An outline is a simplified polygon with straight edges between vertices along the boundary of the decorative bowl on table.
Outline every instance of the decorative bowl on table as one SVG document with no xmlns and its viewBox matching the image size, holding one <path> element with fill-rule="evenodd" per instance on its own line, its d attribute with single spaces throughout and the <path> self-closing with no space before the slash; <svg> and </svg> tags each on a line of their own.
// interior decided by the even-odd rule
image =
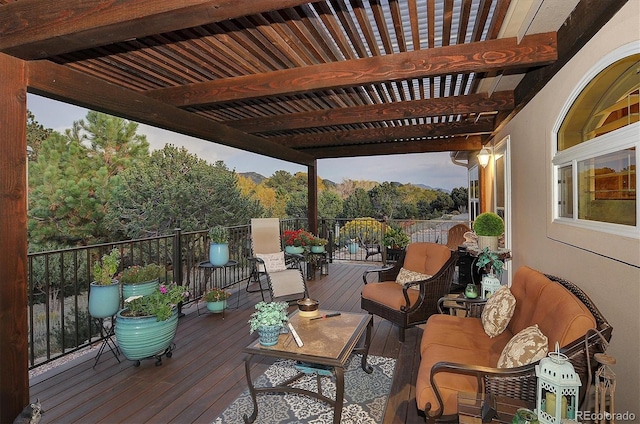
<svg viewBox="0 0 640 424">
<path fill-rule="evenodd" d="M 313 317 L 318 315 L 319 303 L 317 300 L 312 299 L 308 298 L 305 298 L 297 301 L 299 312 L 299 316 L 304 317 Z"/>
</svg>

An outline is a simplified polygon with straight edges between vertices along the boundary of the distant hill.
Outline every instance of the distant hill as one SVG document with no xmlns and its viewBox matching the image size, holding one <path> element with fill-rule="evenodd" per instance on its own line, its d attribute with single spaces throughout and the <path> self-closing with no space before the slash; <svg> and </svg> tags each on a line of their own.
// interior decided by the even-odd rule
<svg viewBox="0 0 640 424">
<path fill-rule="evenodd" d="M 267 177 L 265 177 L 258 173 L 254 172 L 242 172 L 244 173 L 239 173 L 237 174 L 250 179 L 256 184 L 260 184 Z"/>
<path fill-rule="evenodd" d="M 244 172 L 237 174 L 250 179 L 256 184 L 259 184 L 267 178 L 260 174 L 255 172 Z M 434 188 L 430 186 L 422 184 L 416 184 L 408 183 L 416 186 L 423 189 L 427 189 L 437 191 L 441 191 L 450 194 L 450 190 L 439 188 Z M 327 179 L 322 179 L 323 183 L 328 187 L 336 187 L 337 183 Z M 391 182 L 394 184 L 399 186 L 406 185 L 398 182 Z"/>
</svg>

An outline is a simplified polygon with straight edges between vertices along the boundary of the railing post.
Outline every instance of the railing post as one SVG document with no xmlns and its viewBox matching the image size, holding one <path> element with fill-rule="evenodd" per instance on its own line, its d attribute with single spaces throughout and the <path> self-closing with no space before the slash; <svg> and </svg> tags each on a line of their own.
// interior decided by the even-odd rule
<svg viewBox="0 0 640 424">
<path fill-rule="evenodd" d="M 181 228 L 174 228 L 173 248 L 172 261 L 173 265 L 172 269 L 173 273 L 173 280 L 177 285 L 182 285 L 183 275 L 182 252 L 182 247 Z"/>
</svg>

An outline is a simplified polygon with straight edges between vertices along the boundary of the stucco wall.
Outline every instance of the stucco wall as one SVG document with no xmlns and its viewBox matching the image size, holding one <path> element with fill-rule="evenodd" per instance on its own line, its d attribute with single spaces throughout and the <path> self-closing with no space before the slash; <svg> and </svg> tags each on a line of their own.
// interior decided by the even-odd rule
<svg viewBox="0 0 640 424">
<path fill-rule="evenodd" d="M 558 233 L 551 223 L 551 155 L 552 131 L 564 104 L 581 79 L 600 59 L 621 46 L 640 40 L 638 21 L 640 14 L 640 1 L 631 0 L 621 10 L 544 88 L 495 138 L 496 142 L 507 135 L 511 136 L 512 166 L 513 268 L 525 265 L 572 281 L 585 290 L 614 328 L 612 342 L 609 351 L 618 361 L 614 369 L 617 375 L 616 411 L 629 411 L 635 413 L 636 420 L 640 420 L 640 406 L 637 399 L 640 389 L 640 275 L 640 242 L 635 234 L 627 238 L 574 230 L 572 235 L 582 237 L 582 249 L 558 239 Z M 632 259 L 625 263 L 608 257 Z M 607 255 L 592 252 L 607 250 Z"/>
</svg>

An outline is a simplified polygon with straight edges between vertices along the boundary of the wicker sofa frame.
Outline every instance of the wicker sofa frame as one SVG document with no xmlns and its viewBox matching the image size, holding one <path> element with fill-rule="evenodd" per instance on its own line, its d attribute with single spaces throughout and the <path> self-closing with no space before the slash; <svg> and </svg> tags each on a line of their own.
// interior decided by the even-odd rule
<svg viewBox="0 0 640 424">
<path fill-rule="evenodd" d="M 424 409 L 427 419 L 445 422 L 459 420 L 457 415 L 441 416 L 443 409 L 443 400 L 434 377 L 439 373 L 456 373 L 476 376 L 477 380 L 479 391 L 496 396 L 505 396 L 526 401 L 535 405 L 536 400 L 537 380 L 534 369 L 538 362 L 519 367 L 506 369 L 476 366 L 446 362 L 438 362 L 432 367 L 430 378 L 431 384 L 439 403 L 436 414 L 430 414 L 433 405 L 427 404 Z M 592 375 L 592 371 L 597 365 L 593 354 L 605 352 L 614 330 L 592 301 L 578 286 L 566 280 L 551 275 L 545 274 L 547 278 L 565 287 L 585 305 L 595 318 L 597 328 L 589 331 L 581 338 L 575 340 L 560 350 L 566 354 L 583 383 L 580 389 L 580 407 L 584 410 Z M 481 310 L 476 307 L 468 309 L 473 311 L 475 316 L 480 316 Z M 442 311 L 443 302 L 451 299 L 444 298 L 439 301 L 439 307 Z"/>
<path fill-rule="evenodd" d="M 403 288 L 403 293 L 406 305 L 410 304 L 408 292 L 410 286 L 419 286 L 419 294 L 418 301 L 408 307 L 404 306 L 399 309 L 392 308 L 386 305 L 361 297 L 361 308 L 370 314 L 374 314 L 399 326 L 399 340 L 404 343 L 406 329 L 418 324 L 424 323 L 433 314 L 438 313 L 438 300 L 450 291 L 458 255 L 457 251 L 452 251 L 449 258 L 436 274 L 427 279 L 405 284 Z M 398 274 L 404 262 L 406 251 L 404 251 L 397 262 L 393 265 L 388 267 L 368 270 L 363 273 L 364 285 L 368 284 L 367 278 L 369 274 L 378 273 L 378 281 L 395 281 Z"/>
</svg>

